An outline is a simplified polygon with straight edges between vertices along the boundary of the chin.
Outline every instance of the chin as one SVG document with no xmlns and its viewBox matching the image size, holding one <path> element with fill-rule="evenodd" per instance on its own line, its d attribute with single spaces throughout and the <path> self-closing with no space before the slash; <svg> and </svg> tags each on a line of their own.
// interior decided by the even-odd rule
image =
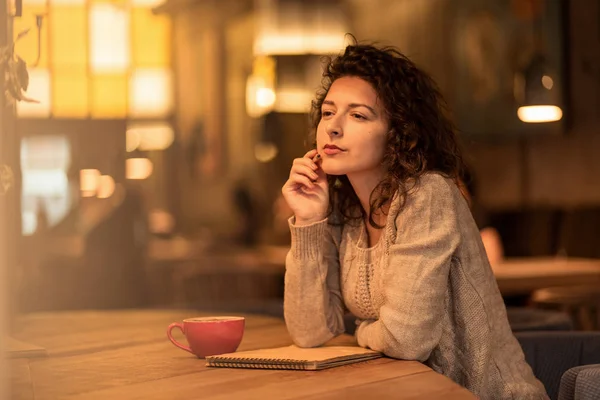
<svg viewBox="0 0 600 400">
<path fill-rule="evenodd" d="M 331 175 L 346 175 L 348 171 L 348 169 L 344 167 L 341 163 L 333 162 L 332 161 L 334 160 L 324 160 L 321 166 L 322 169 L 326 174 Z"/>
</svg>

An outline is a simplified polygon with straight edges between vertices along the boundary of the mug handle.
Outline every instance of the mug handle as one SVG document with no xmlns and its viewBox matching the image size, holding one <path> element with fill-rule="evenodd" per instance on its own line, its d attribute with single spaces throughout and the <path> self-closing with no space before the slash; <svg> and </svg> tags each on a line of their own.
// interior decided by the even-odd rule
<svg viewBox="0 0 600 400">
<path fill-rule="evenodd" d="M 168 326 L 167 333 L 167 335 L 170 341 L 176 346 L 180 348 L 193 354 L 191 348 L 180 343 L 175 339 L 173 338 L 172 333 L 171 333 L 173 329 L 177 327 L 181 330 L 181 332 L 185 334 L 184 331 L 183 324 L 179 323 L 173 323 Z"/>
</svg>

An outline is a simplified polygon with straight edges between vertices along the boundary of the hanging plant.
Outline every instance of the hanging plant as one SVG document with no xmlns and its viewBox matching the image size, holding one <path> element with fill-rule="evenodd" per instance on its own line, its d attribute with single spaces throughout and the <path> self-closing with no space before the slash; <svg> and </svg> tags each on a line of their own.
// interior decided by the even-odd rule
<svg viewBox="0 0 600 400">
<path fill-rule="evenodd" d="M 4 71 L 4 78 L 5 94 L 7 105 L 12 105 L 19 101 L 34 103 L 39 103 L 39 101 L 26 96 L 26 92 L 29 84 L 29 76 L 26 62 L 14 52 L 16 42 L 29 33 L 29 28 L 19 33 L 14 43 L 8 46 L 0 47 L 0 71 Z"/>
</svg>

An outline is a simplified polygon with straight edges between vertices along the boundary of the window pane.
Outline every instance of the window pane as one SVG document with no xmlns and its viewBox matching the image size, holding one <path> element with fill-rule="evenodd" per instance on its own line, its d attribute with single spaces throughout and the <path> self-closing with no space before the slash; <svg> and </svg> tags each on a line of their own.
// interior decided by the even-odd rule
<svg viewBox="0 0 600 400">
<path fill-rule="evenodd" d="M 170 54 L 171 50 L 170 43 L 170 36 L 171 27 L 169 17 L 161 15 L 153 15 L 151 9 L 145 8 L 133 8 L 131 16 L 132 20 L 132 63 L 134 68 L 145 67 L 165 67 L 169 65 Z"/>
<path fill-rule="evenodd" d="M 30 29 L 27 35 L 18 40 L 15 47 L 15 51 L 20 57 L 26 61 L 29 66 L 34 65 L 38 56 L 38 37 L 35 14 L 46 14 L 46 8 L 45 4 L 35 5 L 30 5 L 24 4 L 22 17 L 13 19 L 14 26 L 13 29 L 15 41 L 19 33 L 27 29 Z M 39 62 L 36 67 L 44 68 L 48 66 L 48 24 L 45 17 L 41 31 L 41 49 Z"/>
<path fill-rule="evenodd" d="M 130 115 L 134 117 L 165 117 L 171 112 L 173 101 L 172 77 L 169 69 L 136 69 L 131 77 L 130 86 Z"/>
<path fill-rule="evenodd" d="M 71 205 L 71 200 L 68 179 L 66 173 L 71 163 L 70 145 L 67 137 L 44 134 L 37 136 L 28 136 L 21 139 L 22 203 L 23 233 L 27 235 L 34 233 L 38 222 L 46 223 L 51 226 L 59 222 L 67 213 Z M 38 221 L 38 217 L 42 217 L 44 221 Z"/>
<path fill-rule="evenodd" d="M 88 84 L 87 73 L 85 69 L 57 69 L 53 71 L 52 77 L 53 89 L 52 94 L 53 104 L 52 113 L 54 117 L 75 118 L 84 118 L 88 116 L 90 111 L 89 109 Z"/>
<path fill-rule="evenodd" d="M 99 118 L 125 118 L 127 111 L 127 78 L 125 74 L 119 75 L 115 74 L 105 75 L 95 75 L 91 80 L 91 88 L 92 92 L 91 97 L 91 111 L 92 117 Z"/>
<path fill-rule="evenodd" d="M 86 0 L 50 0 L 51 7 L 56 5 L 61 6 L 85 6 L 86 2 Z"/>
<path fill-rule="evenodd" d="M 164 0 L 131 0 L 132 5 L 135 7 L 140 7 L 153 8 L 158 6 L 163 3 L 164 3 Z"/>
<path fill-rule="evenodd" d="M 50 14 L 50 39 L 52 55 L 51 59 L 53 72 L 58 68 L 66 66 L 73 67 L 85 68 L 87 64 L 87 31 L 87 12 L 85 6 L 69 6 L 61 5 L 57 6 L 53 3 Z"/>
<path fill-rule="evenodd" d="M 32 117 L 45 118 L 50 116 L 51 112 L 51 100 L 50 77 L 48 69 L 33 68 L 29 70 L 29 86 L 26 94 L 27 96 L 40 102 L 41 103 L 27 103 L 22 101 L 17 103 L 17 113 L 19 117 Z"/>
<path fill-rule="evenodd" d="M 110 73 L 125 72 L 129 65 L 129 53 L 130 49 L 129 36 L 129 14 L 125 8 L 109 4 L 93 4 L 90 8 L 90 60 L 92 72 Z"/>
</svg>

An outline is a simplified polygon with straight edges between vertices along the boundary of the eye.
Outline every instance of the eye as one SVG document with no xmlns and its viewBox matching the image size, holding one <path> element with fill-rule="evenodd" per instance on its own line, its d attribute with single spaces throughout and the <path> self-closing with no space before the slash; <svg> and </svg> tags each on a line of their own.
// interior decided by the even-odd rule
<svg viewBox="0 0 600 400">
<path fill-rule="evenodd" d="M 322 113 L 322 117 L 328 117 L 333 115 L 333 112 L 328 110 L 323 110 Z"/>
<path fill-rule="evenodd" d="M 352 114 L 353 117 L 359 120 L 366 120 L 367 118 L 360 114 Z"/>
</svg>

